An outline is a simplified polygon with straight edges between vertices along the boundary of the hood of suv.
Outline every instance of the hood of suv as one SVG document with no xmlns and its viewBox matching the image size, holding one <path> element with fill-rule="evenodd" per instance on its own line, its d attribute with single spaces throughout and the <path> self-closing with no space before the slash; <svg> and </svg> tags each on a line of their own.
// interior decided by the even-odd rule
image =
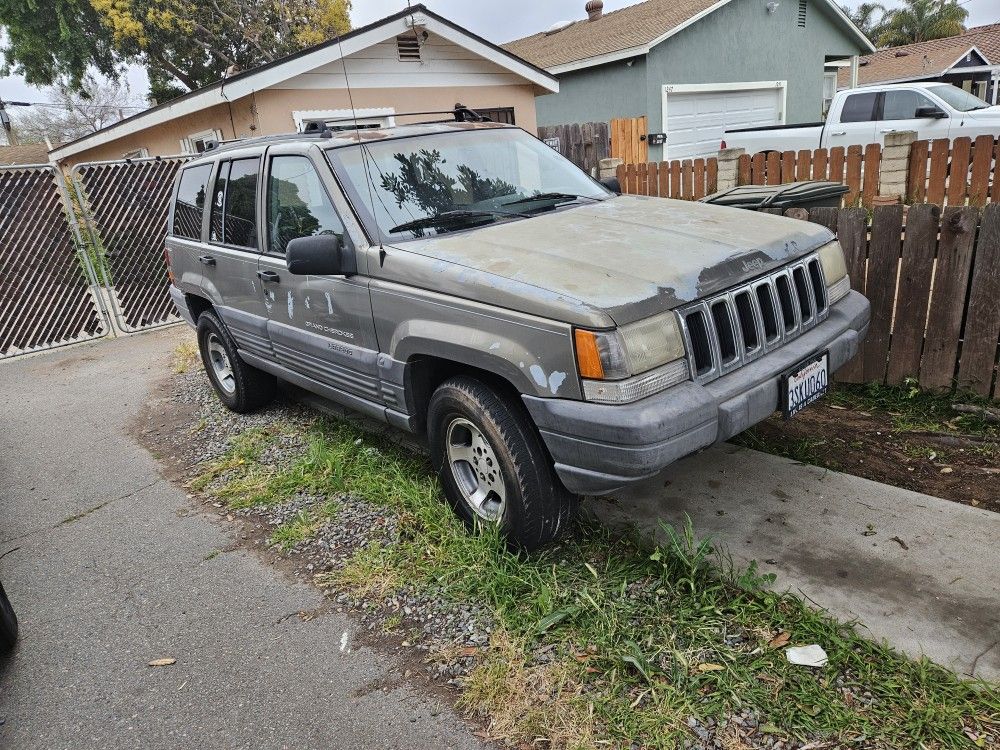
<svg viewBox="0 0 1000 750">
<path fill-rule="evenodd" d="M 600 318 L 621 325 L 699 299 L 761 275 L 811 251 L 833 238 L 831 232 L 820 225 L 757 212 L 696 203 L 631 196 L 622 197 L 471 231 L 407 242 L 399 248 L 432 259 L 438 286 L 445 281 L 447 292 L 539 315 L 538 304 L 522 305 L 525 300 L 575 311 L 566 322 L 593 324 Z M 578 319 L 582 310 L 589 310 L 585 323 Z M 556 317 L 558 310 L 545 310 L 544 314 Z M 448 279 L 460 281 L 458 285 L 446 284 Z"/>
<path fill-rule="evenodd" d="M 1000 105 L 995 105 L 987 108 L 972 110 L 961 114 L 962 119 L 970 119 L 978 122 L 983 121 L 996 122 L 1000 122 Z"/>
</svg>

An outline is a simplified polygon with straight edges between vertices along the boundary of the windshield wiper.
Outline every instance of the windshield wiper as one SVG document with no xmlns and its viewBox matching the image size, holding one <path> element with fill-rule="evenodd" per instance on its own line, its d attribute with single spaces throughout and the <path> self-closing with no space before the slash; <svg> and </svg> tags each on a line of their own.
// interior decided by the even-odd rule
<svg viewBox="0 0 1000 750">
<path fill-rule="evenodd" d="M 570 202 L 580 200 L 586 200 L 600 203 L 601 199 L 589 196 L 558 192 L 548 192 L 526 197 L 503 204 L 506 206 L 518 205 L 536 202 L 548 202 L 557 203 Z"/>
<path fill-rule="evenodd" d="M 494 218 L 504 216 L 508 216 L 524 218 L 530 218 L 530 214 L 519 212 L 512 212 L 492 210 L 472 210 L 460 209 L 448 211 L 432 216 L 424 217 L 398 225 L 390 229 L 389 233 L 394 233 L 439 226 L 445 226 L 451 224 L 459 224 L 470 220 L 482 218 Z"/>
</svg>

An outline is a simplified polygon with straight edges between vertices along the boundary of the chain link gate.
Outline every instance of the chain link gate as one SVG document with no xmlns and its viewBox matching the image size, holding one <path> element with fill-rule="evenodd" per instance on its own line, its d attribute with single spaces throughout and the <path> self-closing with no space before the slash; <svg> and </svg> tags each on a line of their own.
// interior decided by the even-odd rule
<svg viewBox="0 0 1000 750">
<path fill-rule="evenodd" d="M 109 330 L 97 286 L 93 267 L 79 240 L 78 229 L 61 173 L 50 165 L 0 167 L 0 359 L 101 337 Z"/>
<path fill-rule="evenodd" d="M 108 288 L 111 308 L 119 328 L 128 333 L 178 322 L 179 318 L 169 297 L 164 255 L 168 213 L 174 178 L 179 168 L 189 157 L 178 156 L 116 161 L 83 163 L 75 166 L 72 173 L 92 242 L 97 251 L 101 280 Z"/>
</svg>

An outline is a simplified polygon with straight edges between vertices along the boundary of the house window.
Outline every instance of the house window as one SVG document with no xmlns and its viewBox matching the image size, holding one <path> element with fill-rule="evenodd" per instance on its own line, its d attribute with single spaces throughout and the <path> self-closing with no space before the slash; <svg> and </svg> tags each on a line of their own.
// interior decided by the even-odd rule
<svg viewBox="0 0 1000 750">
<path fill-rule="evenodd" d="M 416 35 L 398 36 L 396 40 L 398 59 L 402 62 L 421 62 L 421 46 L 420 41 Z"/>
<path fill-rule="evenodd" d="M 334 131 L 355 130 L 355 121 L 359 129 L 369 129 L 395 127 L 394 108 L 365 108 L 355 110 L 341 109 L 292 111 L 292 116 L 296 131 L 303 132 L 305 123 L 312 121 L 320 121 L 327 122 L 330 129 Z"/>
<path fill-rule="evenodd" d="M 476 108 L 475 111 L 479 114 L 488 117 L 493 121 L 499 123 L 503 123 L 513 125 L 515 124 L 515 112 L 513 107 L 499 107 L 495 108 Z"/>
<path fill-rule="evenodd" d="M 181 140 L 181 145 L 182 153 L 191 154 L 198 154 L 204 152 L 209 142 L 214 142 L 219 143 L 222 139 L 221 130 L 213 129 L 191 134 L 186 138 Z"/>
<path fill-rule="evenodd" d="M 144 147 L 136 149 L 124 153 L 122 158 L 127 159 L 133 159 L 148 158 L 149 154 L 148 149 Z"/>
<path fill-rule="evenodd" d="M 829 111 L 834 95 L 836 94 L 838 77 L 837 72 L 825 72 L 824 77 L 822 109 L 822 117 L 825 118 Z"/>
<path fill-rule="evenodd" d="M 801 28 L 805 28 L 806 24 L 807 4 L 807 0 L 799 0 L 798 5 L 797 22 L 797 26 Z"/>
</svg>

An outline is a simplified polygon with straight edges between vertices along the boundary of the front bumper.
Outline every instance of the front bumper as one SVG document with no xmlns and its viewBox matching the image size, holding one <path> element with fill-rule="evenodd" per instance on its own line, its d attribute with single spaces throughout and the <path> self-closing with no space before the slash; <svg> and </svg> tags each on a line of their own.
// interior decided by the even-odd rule
<svg viewBox="0 0 1000 750">
<path fill-rule="evenodd" d="M 555 462 L 555 468 L 566 489 L 578 494 L 603 495 L 653 475 L 680 458 L 738 434 L 773 413 L 777 408 L 780 375 L 799 362 L 827 349 L 831 373 L 853 358 L 866 334 L 870 318 L 869 301 L 856 290 L 832 307 L 825 321 L 784 346 L 724 376 L 703 385 L 688 381 L 630 405 L 607 405 L 571 400 L 521 396 Z"/>
</svg>

